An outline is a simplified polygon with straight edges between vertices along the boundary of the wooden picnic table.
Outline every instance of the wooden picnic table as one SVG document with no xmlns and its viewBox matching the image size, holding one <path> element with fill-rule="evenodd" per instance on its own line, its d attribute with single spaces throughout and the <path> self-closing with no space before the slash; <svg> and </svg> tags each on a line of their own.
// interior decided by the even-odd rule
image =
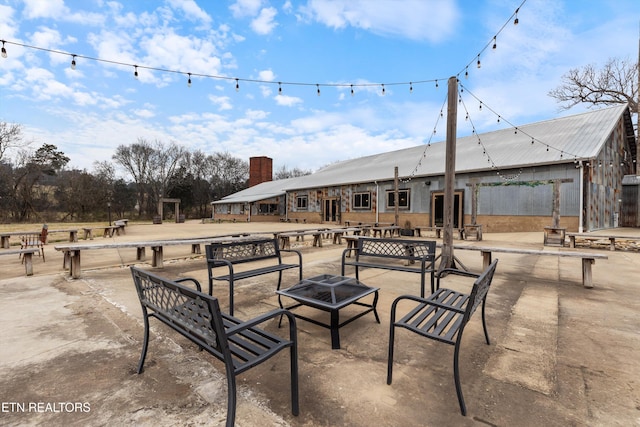
<svg viewBox="0 0 640 427">
<path fill-rule="evenodd" d="M 621 240 L 640 241 L 640 236 L 611 235 L 599 235 L 588 233 L 566 233 L 566 236 L 568 236 L 570 241 L 569 245 L 572 249 L 576 247 L 576 239 L 589 240 L 595 241 L 600 240 L 609 240 L 609 249 L 612 251 L 616 251 L 615 244 L 616 239 Z"/>
</svg>

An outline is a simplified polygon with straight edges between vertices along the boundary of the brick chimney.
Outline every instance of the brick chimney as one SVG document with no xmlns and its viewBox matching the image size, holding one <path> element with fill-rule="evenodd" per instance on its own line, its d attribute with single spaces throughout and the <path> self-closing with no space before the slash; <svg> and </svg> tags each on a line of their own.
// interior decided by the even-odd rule
<svg viewBox="0 0 640 427">
<path fill-rule="evenodd" d="M 254 186 L 263 182 L 272 181 L 272 164 L 273 162 L 271 158 L 264 156 L 258 157 L 251 157 L 250 160 L 249 183 L 249 187 Z"/>
</svg>

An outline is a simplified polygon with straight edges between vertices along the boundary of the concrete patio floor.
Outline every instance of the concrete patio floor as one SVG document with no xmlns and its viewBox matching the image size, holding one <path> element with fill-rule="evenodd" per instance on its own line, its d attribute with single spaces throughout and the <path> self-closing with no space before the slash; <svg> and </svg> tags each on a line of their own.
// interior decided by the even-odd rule
<svg viewBox="0 0 640 427">
<path fill-rule="evenodd" d="M 369 314 L 340 329 L 342 349 L 332 351 L 329 330 L 298 320 L 300 391 L 300 416 L 291 416 L 287 352 L 239 376 L 237 426 L 462 426 L 469 425 L 522 426 L 640 426 L 640 256 L 639 252 L 578 248 L 608 255 L 608 260 L 597 260 L 593 267 L 594 289 L 582 288 L 580 259 L 501 254 L 493 255 L 500 260 L 487 303 L 487 322 L 492 345 L 485 345 L 479 311 L 466 329 L 461 351 L 461 380 L 469 415 L 461 417 L 453 383 L 452 348 L 401 330 L 397 333 L 393 385 L 386 384 L 390 304 L 396 296 L 418 293 L 419 275 L 374 269 L 362 270 L 361 281 L 381 289 L 378 303 L 381 325 Z M 151 339 L 144 374 L 135 374 L 143 337 L 142 314 L 127 265 L 135 263 L 135 249 L 88 251 L 82 253 L 83 276 L 75 281 L 62 271 L 62 255 L 49 244 L 46 248 L 46 263 L 34 258 L 34 276 L 24 277 L 24 267 L 10 256 L 0 257 L 0 322 L 1 425 L 83 426 L 124 425 L 148 426 L 191 425 L 224 425 L 226 410 L 226 383 L 222 364 L 153 319 Z M 131 225 L 124 236 L 113 237 L 113 241 L 210 236 L 241 231 L 268 231 L 318 227 L 312 224 L 204 224 L 189 222 L 183 224 Z M 275 292 L 276 274 L 236 282 L 236 317 L 247 319 L 279 307 Z M 204 258 L 190 254 L 190 246 L 165 248 L 165 266 L 159 269 L 144 263 L 136 264 L 168 277 L 195 277 L 205 284 L 207 275 Z M 292 242 L 303 254 L 304 276 L 340 272 L 340 257 L 345 245 L 326 244 L 322 249 Z M 542 248 L 543 232 L 505 234 L 485 233 L 482 246 Z M 456 256 L 472 271 L 481 271 L 482 259 L 477 251 L 456 251 Z M 219 283 L 213 291 L 225 309 L 228 301 L 227 288 Z M 468 282 L 450 276 L 443 286 L 468 290 Z M 283 288 L 297 282 L 292 269 L 284 274 Z M 328 314 L 305 308 L 305 314 L 325 321 Z M 278 334 L 277 322 L 269 322 L 265 328 Z M 614 233 L 640 235 L 640 230 L 626 230 Z"/>
</svg>

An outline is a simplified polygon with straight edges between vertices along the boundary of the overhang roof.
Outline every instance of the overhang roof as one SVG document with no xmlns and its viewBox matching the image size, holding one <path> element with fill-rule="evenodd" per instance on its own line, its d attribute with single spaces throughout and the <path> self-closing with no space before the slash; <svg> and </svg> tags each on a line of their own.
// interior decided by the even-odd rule
<svg viewBox="0 0 640 427">
<path fill-rule="evenodd" d="M 596 157 L 623 114 L 630 117 L 627 105 L 620 105 L 574 115 L 481 134 L 458 138 L 456 142 L 456 173 L 467 173 L 493 169 L 493 165 L 501 172 L 519 168 L 589 159 Z M 429 144 L 342 161 L 328 166 L 310 175 L 263 183 L 226 197 L 214 203 L 236 203 L 257 201 L 284 194 L 292 190 L 393 180 L 396 165 L 401 178 L 444 175 L 446 143 L 442 142 Z"/>
</svg>

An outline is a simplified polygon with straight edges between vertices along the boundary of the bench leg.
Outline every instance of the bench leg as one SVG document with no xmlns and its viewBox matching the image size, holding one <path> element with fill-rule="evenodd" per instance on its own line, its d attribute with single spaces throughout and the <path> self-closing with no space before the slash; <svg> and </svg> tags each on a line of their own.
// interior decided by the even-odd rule
<svg viewBox="0 0 640 427">
<path fill-rule="evenodd" d="M 483 270 L 485 270 L 488 268 L 492 261 L 492 257 L 491 252 L 485 251 L 481 251 L 481 252 L 483 259 Z"/>
<path fill-rule="evenodd" d="M 145 247 L 138 247 L 136 250 L 136 260 L 140 261 L 144 261 L 146 258 L 146 254 Z"/>
<path fill-rule="evenodd" d="M 192 244 L 191 254 L 201 254 L 201 248 L 200 244 Z"/>
<path fill-rule="evenodd" d="M 459 373 L 459 365 L 458 360 L 460 340 L 458 340 L 455 345 L 454 358 L 454 379 L 456 390 L 457 395 L 460 407 L 461 413 L 464 416 L 466 416 L 466 408 L 460 382 Z"/>
<path fill-rule="evenodd" d="M 592 275 L 592 270 L 591 266 L 596 260 L 592 258 L 583 258 L 582 260 L 583 286 L 586 288 L 593 288 Z"/>
<path fill-rule="evenodd" d="M 615 238 L 613 237 L 611 237 L 609 238 L 610 242 L 610 249 L 611 251 L 615 251 Z"/>
<path fill-rule="evenodd" d="M 23 261 L 25 266 L 25 270 L 26 276 L 29 276 L 33 275 L 32 253 L 24 253 L 23 256 Z"/>
<path fill-rule="evenodd" d="M 163 247 L 161 246 L 156 246 L 158 247 L 153 247 L 151 248 L 153 252 L 152 261 L 152 267 L 156 267 L 161 268 L 163 267 Z"/>
<path fill-rule="evenodd" d="M 70 251 L 70 274 L 72 278 L 76 279 L 80 278 L 81 274 L 81 268 L 80 257 L 81 251 L 77 250 L 75 251 Z"/>
</svg>

